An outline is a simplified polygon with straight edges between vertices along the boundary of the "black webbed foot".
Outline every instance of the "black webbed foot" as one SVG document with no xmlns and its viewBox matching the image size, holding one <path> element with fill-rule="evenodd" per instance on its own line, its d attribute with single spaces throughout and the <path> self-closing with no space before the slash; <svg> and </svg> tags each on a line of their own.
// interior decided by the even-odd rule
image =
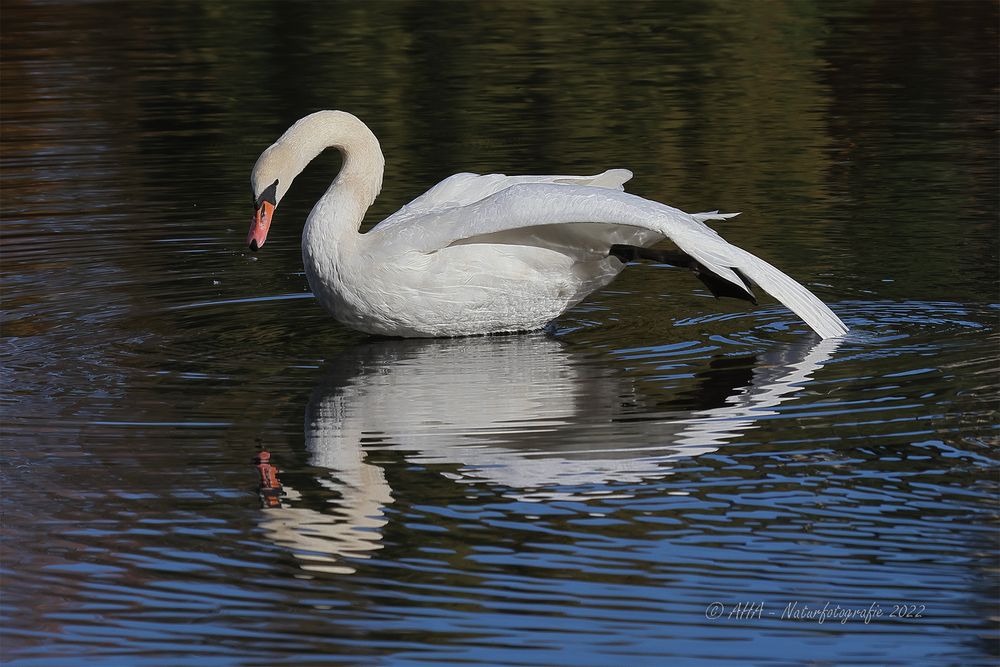
<svg viewBox="0 0 1000 667">
<path fill-rule="evenodd" d="M 756 305 L 757 301 L 751 290 L 751 284 L 748 278 L 737 268 L 730 266 L 746 287 L 746 291 L 714 273 L 692 257 L 680 251 L 660 250 L 622 244 L 613 244 L 609 251 L 609 256 L 613 256 L 623 262 L 646 260 L 678 267 L 690 269 L 715 297 L 730 297 L 748 301 Z"/>
</svg>

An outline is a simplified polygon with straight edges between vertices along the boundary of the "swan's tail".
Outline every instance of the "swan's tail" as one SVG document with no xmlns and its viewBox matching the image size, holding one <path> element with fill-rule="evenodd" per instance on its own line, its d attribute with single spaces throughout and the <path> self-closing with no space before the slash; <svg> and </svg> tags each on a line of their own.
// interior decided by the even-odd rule
<svg viewBox="0 0 1000 667">
<path fill-rule="evenodd" d="M 749 293 L 746 285 L 740 274 L 748 278 L 795 313 L 823 338 L 834 338 L 846 333 L 849 329 L 826 305 L 802 285 L 772 265 L 750 253 L 728 243 L 719 237 L 714 237 L 719 243 L 704 244 L 700 242 L 696 248 L 680 246 L 706 268 L 717 275 Z"/>
<path fill-rule="evenodd" d="M 690 214 L 690 216 L 699 222 L 703 223 L 710 220 L 726 220 L 737 216 L 741 214 L 740 212 L 728 213 L 721 213 L 717 210 L 714 211 Z"/>
</svg>

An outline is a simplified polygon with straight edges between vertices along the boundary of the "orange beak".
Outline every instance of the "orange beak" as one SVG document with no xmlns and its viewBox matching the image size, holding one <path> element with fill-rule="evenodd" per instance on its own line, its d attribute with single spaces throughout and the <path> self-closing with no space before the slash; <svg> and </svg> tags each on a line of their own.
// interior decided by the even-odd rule
<svg viewBox="0 0 1000 667">
<path fill-rule="evenodd" d="M 250 250 L 255 252 L 264 245 L 273 216 L 275 205 L 266 200 L 256 209 L 254 218 L 248 234 L 247 241 Z"/>
</svg>

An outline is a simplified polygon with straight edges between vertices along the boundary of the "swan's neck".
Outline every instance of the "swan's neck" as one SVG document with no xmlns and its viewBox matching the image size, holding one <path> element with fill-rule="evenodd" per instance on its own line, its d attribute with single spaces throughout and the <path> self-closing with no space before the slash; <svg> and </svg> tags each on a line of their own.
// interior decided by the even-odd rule
<svg viewBox="0 0 1000 667">
<path fill-rule="evenodd" d="M 374 201 L 381 187 L 384 165 L 384 159 L 377 139 L 367 126 L 351 114 L 337 111 L 320 111 L 304 118 L 291 127 L 277 143 L 285 153 L 295 173 L 299 172 L 324 149 L 331 147 L 338 149 L 342 155 L 342 167 L 337 177 L 313 208 L 307 219 L 303 233 L 303 251 L 307 272 L 321 270 L 348 246 L 354 246 L 361 239 L 358 229 L 366 211 Z"/>
</svg>

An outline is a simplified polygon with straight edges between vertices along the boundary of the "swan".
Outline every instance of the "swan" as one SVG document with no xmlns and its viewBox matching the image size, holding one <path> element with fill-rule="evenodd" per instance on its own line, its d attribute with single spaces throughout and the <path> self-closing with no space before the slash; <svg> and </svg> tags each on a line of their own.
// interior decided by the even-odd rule
<svg viewBox="0 0 1000 667">
<path fill-rule="evenodd" d="M 734 217 L 717 211 L 691 214 L 623 191 L 632 172 L 615 168 L 593 176 L 516 176 L 458 173 L 445 179 L 365 233 L 358 231 L 364 216 L 381 189 L 385 161 L 377 138 L 363 122 L 348 112 L 325 110 L 301 118 L 259 156 L 251 173 L 255 214 L 246 242 L 254 253 L 264 245 L 277 206 L 297 175 L 321 152 L 331 146 L 342 152 L 342 169 L 307 217 L 302 235 L 302 258 L 309 285 L 320 303 L 342 324 L 367 333 L 395 337 L 447 337 L 540 329 L 596 290 L 610 283 L 632 260 L 650 260 L 691 269 L 715 296 L 732 296 L 757 303 L 751 288 L 753 282 L 792 310 L 823 338 L 839 337 L 848 330 L 841 320 L 806 288 L 765 261 L 725 241 L 704 222 Z M 680 252 L 650 248 L 668 237 Z"/>
</svg>

